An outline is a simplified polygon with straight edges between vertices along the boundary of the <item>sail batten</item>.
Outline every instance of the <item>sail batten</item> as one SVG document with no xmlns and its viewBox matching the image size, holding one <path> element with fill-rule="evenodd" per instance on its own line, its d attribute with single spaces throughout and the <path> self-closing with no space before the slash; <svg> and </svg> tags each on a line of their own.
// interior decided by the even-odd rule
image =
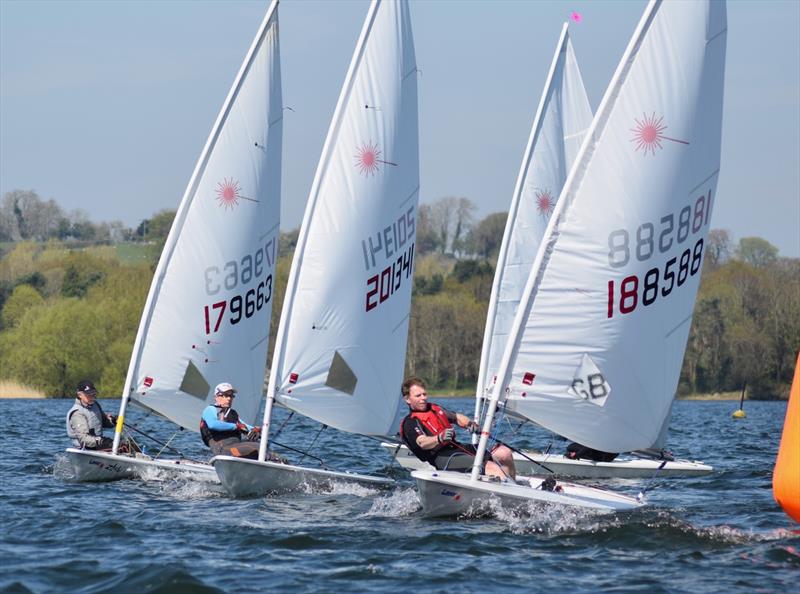
<svg viewBox="0 0 800 594">
<path fill-rule="evenodd" d="M 603 451 L 618 452 L 646 448 L 659 441 L 675 393 L 701 270 L 704 247 L 714 203 L 719 166 L 725 35 L 706 35 L 724 23 L 725 2 L 664 3 L 656 1 L 649 3 L 607 91 L 562 192 L 532 268 L 503 359 L 494 397 L 505 397 L 508 408 L 568 438 Z"/>
</svg>

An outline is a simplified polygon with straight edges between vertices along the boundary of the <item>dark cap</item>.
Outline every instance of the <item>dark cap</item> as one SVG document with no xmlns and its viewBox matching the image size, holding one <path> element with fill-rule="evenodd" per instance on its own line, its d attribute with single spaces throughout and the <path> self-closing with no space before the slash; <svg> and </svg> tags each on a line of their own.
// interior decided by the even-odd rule
<svg viewBox="0 0 800 594">
<path fill-rule="evenodd" d="M 83 380 L 78 383 L 76 390 L 79 392 L 83 392 L 90 395 L 96 395 L 97 391 L 94 385 L 91 381 L 87 380 Z"/>
</svg>

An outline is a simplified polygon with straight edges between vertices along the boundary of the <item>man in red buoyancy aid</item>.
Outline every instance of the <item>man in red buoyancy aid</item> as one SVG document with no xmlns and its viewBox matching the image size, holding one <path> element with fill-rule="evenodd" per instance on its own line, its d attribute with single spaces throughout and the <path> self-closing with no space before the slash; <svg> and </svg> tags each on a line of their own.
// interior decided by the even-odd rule
<svg viewBox="0 0 800 594">
<path fill-rule="evenodd" d="M 419 459 L 431 464 L 440 470 L 448 470 L 467 472 L 472 469 L 477 448 L 472 445 L 461 444 L 455 438 L 455 425 L 474 432 L 478 430 L 477 424 L 464 415 L 446 410 L 435 404 L 427 402 L 426 382 L 417 377 L 410 377 L 402 384 L 402 394 L 411 412 L 401 421 L 400 434 L 404 442 Z M 509 478 L 513 480 L 516 476 L 512 452 L 505 446 L 500 445 L 493 449 L 484 464 L 484 474 L 502 479 Z"/>
</svg>

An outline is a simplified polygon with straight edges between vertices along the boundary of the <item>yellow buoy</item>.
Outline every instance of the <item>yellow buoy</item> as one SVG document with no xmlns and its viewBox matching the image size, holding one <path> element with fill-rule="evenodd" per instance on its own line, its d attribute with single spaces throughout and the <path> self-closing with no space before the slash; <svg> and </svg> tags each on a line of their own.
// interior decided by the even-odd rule
<svg viewBox="0 0 800 594">
<path fill-rule="evenodd" d="M 800 524 L 800 354 L 798 354 L 784 425 L 773 476 L 773 490 L 774 498 L 788 515 Z"/>
</svg>

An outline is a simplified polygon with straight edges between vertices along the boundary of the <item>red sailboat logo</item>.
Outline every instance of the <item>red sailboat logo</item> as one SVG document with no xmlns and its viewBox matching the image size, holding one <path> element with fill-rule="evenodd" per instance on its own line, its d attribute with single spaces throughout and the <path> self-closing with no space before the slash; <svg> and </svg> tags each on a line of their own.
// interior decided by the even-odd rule
<svg viewBox="0 0 800 594">
<path fill-rule="evenodd" d="M 537 189 L 535 195 L 537 210 L 540 216 L 545 219 L 549 218 L 553 211 L 555 205 L 555 201 L 552 196 L 549 190 L 541 190 Z"/>
<path fill-rule="evenodd" d="M 656 115 L 654 111 L 651 115 L 644 114 L 641 119 L 635 119 L 636 126 L 630 130 L 634 134 L 631 142 L 635 143 L 637 151 L 642 150 L 646 156 L 649 151 L 654 156 L 656 149 L 663 149 L 662 141 L 667 140 L 688 146 L 689 142 L 665 136 L 663 133 L 668 127 L 663 123 L 664 118 Z"/>
<path fill-rule="evenodd" d="M 218 182 L 216 190 L 216 198 L 220 206 L 228 210 L 238 206 L 240 200 L 245 200 L 253 202 L 258 202 L 258 200 L 241 195 L 240 190 L 239 182 L 231 178 L 224 178 L 223 182 Z"/>
<path fill-rule="evenodd" d="M 379 171 L 378 164 L 382 164 L 395 166 L 397 164 L 381 159 L 382 152 L 375 143 L 370 142 L 363 145 L 358 149 L 355 156 L 356 162 L 356 166 L 363 175 L 368 176 L 372 176 Z"/>
</svg>

